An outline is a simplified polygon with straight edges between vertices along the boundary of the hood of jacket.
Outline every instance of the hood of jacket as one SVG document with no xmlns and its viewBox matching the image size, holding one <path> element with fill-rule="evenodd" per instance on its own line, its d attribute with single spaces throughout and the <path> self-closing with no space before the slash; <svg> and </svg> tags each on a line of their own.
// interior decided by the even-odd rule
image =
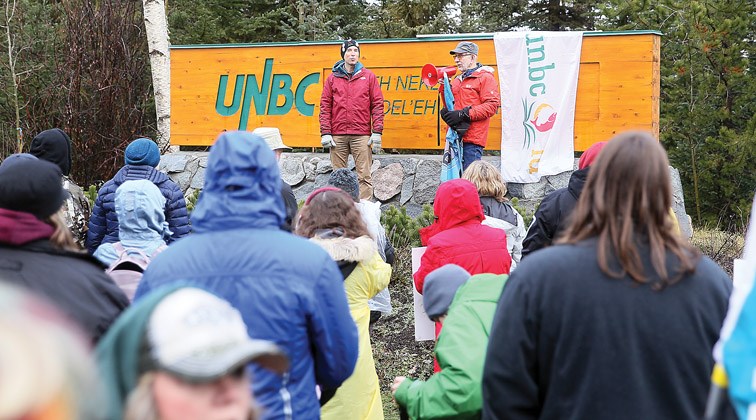
<svg viewBox="0 0 756 420">
<path fill-rule="evenodd" d="M 134 180 L 147 180 L 157 184 L 164 182 L 170 179 L 166 174 L 153 167 L 146 165 L 126 165 L 120 169 L 113 178 L 113 180 L 116 184 L 120 185 L 127 181 Z"/>
<path fill-rule="evenodd" d="M 440 229 L 444 230 L 473 221 L 480 223 L 484 220 L 484 216 L 475 184 L 463 179 L 454 179 L 440 184 L 434 202 L 434 212 Z"/>
<path fill-rule="evenodd" d="M 36 240 L 50 238 L 54 232 L 54 228 L 50 225 L 42 221 L 30 213 L 23 212 L 5 209 L 0 209 L 0 243 L 16 246 L 23 245 Z"/>
<path fill-rule="evenodd" d="M 569 180 L 568 185 L 568 191 L 574 198 L 577 201 L 587 180 L 588 172 L 590 167 L 585 167 L 587 168 L 577 170 L 572 173 Z"/>
<path fill-rule="evenodd" d="M 320 238 L 316 236 L 309 240 L 324 248 L 334 261 L 362 262 L 371 259 L 377 251 L 377 246 L 374 240 L 367 236 L 362 236 L 354 239 L 345 237 L 326 239 Z"/>
<path fill-rule="evenodd" d="M 140 373 L 140 361 L 143 350 L 143 342 L 149 323 L 150 316 L 156 307 L 167 295 L 186 285 L 180 283 L 175 283 L 156 290 L 143 298 L 137 301 L 119 316 L 98 344 L 95 353 L 103 387 L 107 393 L 107 419 L 120 419 L 123 415 L 123 410 L 129 393 L 137 386 Z"/>
<path fill-rule="evenodd" d="M 434 213 L 436 217 L 436 221 L 430 225 L 420 230 L 421 243 L 425 246 L 428 240 L 436 234 L 451 228 L 472 222 L 481 223 L 485 218 L 475 184 L 463 179 L 455 179 L 441 183 L 437 191 L 434 202 Z"/>
<path fill-rule="evenodd" d="M 215 142 L 209 155 L 202 194 L 192 214 L 193 230 L 197 233 L 244 228 L 264 228 L 277 229 L 283 224 L 285 216 L 283 200 L 280 193 L 280 176 L 277 162 L 273 153 L 261 137 L 253 133 L 241 131 L 223 132 Z"/>
<path fill-rule="evenodd" d="M 345 60 L 340 60 L 333 65 L 332 72 L 338 77 L 349 78 L 350 76 L 353 77 L 359 73 L 364 67 L 360 61 L 355 64 L 355 70 L 351 75 L 346 71 L 345 66 Z"/>
<path fill-rule="evenodd" d="M 116 213 L 119 223 L 119 239 L 125 248 L 150 248 L 154 245 L 162 244 L 165 239 L 169 238 L 171 234 L 169 230 L 164 211 L 166 200 L 156 185 L 150 181 L 142 179 L 128 181 L 124 183 L 116 190 L 114 198 Z"/>
<path fill-rule="evenodd" d="M 68 176 L 70 173 L 72 164 L 71 151 L 71 139 L 64 131 L 58 128 L 42 131 L 32 140 L 30 148 L 30 153 L 40 159 L 54 163 L 59 166 L 63 175 Z"/>
</svg>

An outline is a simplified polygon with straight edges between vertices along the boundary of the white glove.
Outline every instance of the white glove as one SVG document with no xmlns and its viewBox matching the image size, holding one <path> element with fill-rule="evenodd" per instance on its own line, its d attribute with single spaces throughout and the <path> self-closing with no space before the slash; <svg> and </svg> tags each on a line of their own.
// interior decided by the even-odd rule
<svg viewBox="0 0 756 420">
<path fill-rule="evenodd" d="M 372 146 L 372 152 L 377 154 L 380 150 L 382 145 L 382 135 L 378 133 L 372 133 L 369 139 L 368 144 L 370 146 Z"/>
<path fill-rule="evenodd" d="M 331 147 L 335 147 L 336 145 L 332 136 L 333 135 L 322 135 L 321 138 L 321 143 L 323 148 L 327 149 Z"/>
</svg>

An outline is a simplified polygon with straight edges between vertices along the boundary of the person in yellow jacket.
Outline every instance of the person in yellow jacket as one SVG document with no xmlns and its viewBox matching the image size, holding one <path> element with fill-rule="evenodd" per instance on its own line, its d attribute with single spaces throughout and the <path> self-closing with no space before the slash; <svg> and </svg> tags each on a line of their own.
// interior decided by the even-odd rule
<svg viewBox="0 0 756 420">
<path fill-rule="evenodd" d="M 353 373 L 335 392 L 332 398 L 323 404 L 325 398 L 321 397 L 321 418 L 325 420 L 359 419 L 380 420 L 384 419 L 378 378 L 375 367 L 369 333 L 370 312 L 367 301 L 388 286 L 391 274 L 391 267 L 383 261 L 352 198 L 340 189 L 326 186 L 311 193 L 300 213 L 295 230 L 296 234 L 308 238 L 325 249 L 338 265 L 345 280 L 344 285 L 351 314 L 358 329 L 359 341 L 359 357 Z M 320 390 L 326 395 L 333 390 Z"/>
</svg>

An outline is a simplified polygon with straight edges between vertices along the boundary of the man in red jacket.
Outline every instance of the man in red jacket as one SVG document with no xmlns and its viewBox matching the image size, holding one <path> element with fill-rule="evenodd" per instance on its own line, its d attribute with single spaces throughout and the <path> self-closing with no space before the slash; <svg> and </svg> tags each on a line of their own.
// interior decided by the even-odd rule
<svg viewBox="0 0 756 420">
<path fill-rule="evenodd" d="M 323 87 L 320 106 L 320 115 L 321 143 L 325 149 L 330 148 L 330 157 L 334 169 L 346 167 L 349 154 L 354 156 L 360 188 L 360 199 L 371 199 L 373 195 L 372 180 L 370 170 L 372 163 L 372 153 L 377 153 L 381 147 L 381 137 L 383 129 L 383 97 L 376 75 L 359 63 L 360 47 L 356 40 L 348 39 L 342 43 L 341 50 L 342 59 L 335 64 Z"/>
<path fill-rule="evenodd" d="M 478 52 L 478 46 L 472 42 L 462 41 L 450 53 L 454 58 L 455 64 L 461 73 L 451 81 L 451 88 L 455 101 L 454 110 L 441 109 L 440 114 L 443 120 L 461 136 L 463 143 L 463 170 L 474 161 L 481 159 L 483 149 L 486 145 L 490 120 L 500 106 L 500 96 L 498 84 L 493 74 L 493 67 L 483 66 L 477 62 Z"/>
</svg>

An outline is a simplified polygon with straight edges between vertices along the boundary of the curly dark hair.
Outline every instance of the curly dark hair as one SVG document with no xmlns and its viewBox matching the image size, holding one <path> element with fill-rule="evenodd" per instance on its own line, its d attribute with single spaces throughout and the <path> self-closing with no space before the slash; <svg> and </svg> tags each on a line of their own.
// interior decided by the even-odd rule
<svg viewBox="0 0 756 420">
<path fill-rule="evenodd" d="M 370 235 L 359 211 L 351 197 L 343 191 L 326 190 L 320 192 L 316 191 L 309 199 L 309 203 L 304 206 L 299 213 L 296 225 L 295 233 L 301 237 L 312 238 L 317 230 L 340 227 L 344 229 L 346 238 L 356 238 Z"/>
</svg>

